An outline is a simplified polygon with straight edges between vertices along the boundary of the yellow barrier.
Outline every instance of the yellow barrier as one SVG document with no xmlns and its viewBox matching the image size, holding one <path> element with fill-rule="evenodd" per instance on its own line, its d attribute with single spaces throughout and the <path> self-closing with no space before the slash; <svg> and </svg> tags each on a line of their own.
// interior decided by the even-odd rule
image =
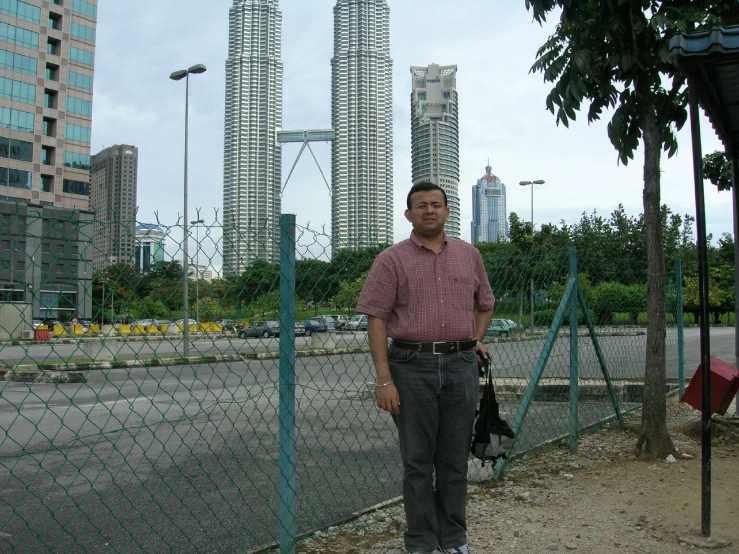
<svg viewBox="0 0 739 554">
<path fill-rule="evenodd" d="M 83 335 L 84 333 L 84 328 L 81 324 L 70 325 L 70 332 L 68 332 L 72 335 Z"/>
<path fill-rule="evenodd" d="M 91 324 L 88 328 L 87 334 L 98 334 L 100 331 L 100 326 L 97 324 Z"/>
<path fill-rule="evenodd" d="M 190 323 L 188 324 L 189 332 L 197 332 L 197 325 L 195 324 Z M 181 323 L 180 324 L 176 324 L 181 333 L 184 329 L 184 325 L 185 324 Z"/>
<path fill-rule="evenodd" d="M 160 328 L 160 331 L 165 334 L 170 325 L 168 324 L 162 324 Z"/>
<path fill-rule="evenodd" d="M 53 328 L 53 332 L 54 336 L 59 336 L 66 335 L 66 331 L 62 325 L 54 325 Z"/>
<path fill-rule="evenodd" d="M 118 330 L 118 332 L 122 335 L 127 335 L 131 333 L 131 326 L 128 324 L 120 324 Z"/>
</svg>

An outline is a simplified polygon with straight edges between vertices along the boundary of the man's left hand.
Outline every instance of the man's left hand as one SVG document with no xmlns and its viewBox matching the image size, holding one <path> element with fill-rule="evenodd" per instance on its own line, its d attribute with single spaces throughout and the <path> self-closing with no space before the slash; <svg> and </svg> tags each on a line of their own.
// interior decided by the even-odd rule
<svg viewBox="0 0 739 554">
<path fill-rule="evenodd" d="M 475 349 L 477 356 L 478 360 L 478 364 L 481 368 L 484 365 L 485 361 L 491 361 L 490 355 L 486 347 L 482 342 L 478 341 L 474 349 Z"/>
</svg>

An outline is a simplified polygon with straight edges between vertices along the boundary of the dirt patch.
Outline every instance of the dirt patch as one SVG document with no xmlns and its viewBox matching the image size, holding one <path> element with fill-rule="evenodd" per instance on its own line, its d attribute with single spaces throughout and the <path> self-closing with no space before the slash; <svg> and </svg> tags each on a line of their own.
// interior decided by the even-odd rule
<svg viewBox="0 0 739 554">
<path fill-rule="evenodd" d="M 700 413 L 672 398 L 668 403 L 668 424 L 678 454 L 675 462 L 636 460 L 634 455 L 640 415 L 632 415 L 623 427 L 612 427 L 582 438 L 576 456 L 565 449 L 557 449 L 533 458 L 521 460 L 509 467 L 502 479 L 471 486 L 469 492 L 468 517 L 468 539 L 474 553 L 575 551 L 591 553 L 647 553 L 706 552 L 739 553 L 739 427 L 736 420 L 718 418 L 713 426 L 711 538 L 701 537 L 701 513 Z M 296 552 L 327 554 L 377 552 L 392 554 L 402 552 L 402 534 L 405 524 L 402 505 L 396 505 L 365 515 L 350 523 L 320 532 L 299 544 Z"/>
</svg>

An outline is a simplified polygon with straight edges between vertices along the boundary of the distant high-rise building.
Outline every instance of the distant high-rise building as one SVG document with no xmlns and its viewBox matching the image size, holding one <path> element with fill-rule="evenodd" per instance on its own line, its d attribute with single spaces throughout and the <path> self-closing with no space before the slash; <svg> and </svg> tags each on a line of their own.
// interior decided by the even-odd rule
<svg viewBox="0 0 739 554">
<path fill-rule="evenodd" d="M 424 181 L 429 181 L 441 187 L 445 191 L 450 212 L 445 228 L 449 236 L 460 239 L 459 162 L 459 146 L 458 101 L 456 87 L 456 78 L 457 66 L 440 66 L 436 63 L 425 67 L 411 67 L 412 81 L 411 110 L 412 179 L 414 184 Z"/>
<path fill-rule="evenodd" d="M 153 224 L 138 224 L 136 227 L 136 238 L 135 263 L 138 270 L 145 273 L 151 265 L 164 261 L 165 246 L 166 240 L 166 233 L 160 226 Z"/>
<path fill-rule="evenodd" d="M 472 187 L 472 197 L 473 219 L 471 225 L 471 244 L 482 242 L 497 242 L 508 239 L 508 226 L 506 202 L 506 188 L 504 183 L 496 176 L 491 173 L 491 167 L 488 165 L 484 176 L 478 180 L 476 185 Z"/>
<path fill-rule="evenodd" d="M 97 271 L 109 265 L 120 263 L 133 263 L 136 243 L 136 225 L 138 148 L 131 145 L 117 145 L 106 148 L 92 157 L 90 206 L 95 215 L 93 246 L 93 266 Z"/>
<path fill-rule="evenodd" d="M 89 318 L 90 304 L 84 294 L 89 273 L 87 266 L 89 227 L 90 152 L 97 0 L 22 0 L 1 0 L 0 5 L 0 196 L 7 218 L 0 222 L 0 288 L 0 299 L 32 303 L 34 317 L 50 315 L 64 317 L 76 313 Z"/>
<path fill-rule="evenodd" d="M 343 248 L 352 249 L 393 242 L 393 197 L 392 62 L 390 55 L 389 7 L 387 0 L 337 0 L 334 10 L 334 54 L 332 60 L 332 126 L 336 133 L 332 148 L 332 230 L 333 252 Z"/>
<path fill-rule="evenodd" d="M 275 262 L 279 257 L 279 229 L 282 151 L 276 140 L 276 132 L 282 125 L 283 64 L 281 58 L 281 27 L 282 13 L 276 0 L 235 0 L 229 11 L 229 50 L 226 68 L 224 147 L 223 221 L 224 229 L 223 254 L 223 272 L 225 276 L 241 273 L 256 260 Z"/>
</svg>

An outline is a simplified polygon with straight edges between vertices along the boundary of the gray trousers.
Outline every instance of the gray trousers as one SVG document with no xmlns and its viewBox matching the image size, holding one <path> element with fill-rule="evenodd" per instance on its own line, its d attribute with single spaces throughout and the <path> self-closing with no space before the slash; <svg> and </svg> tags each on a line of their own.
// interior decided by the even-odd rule
<svg viewBox="0 0 739 554">
<path fill-rule="evenodd" d="M 400 411 L 393 417 L 398 429 L 401 455 L 404 470 L 403 493 L 408 529 L 404 536 L 406 549 L 410 552 L 430 552 L 439 547 L 451 549 L 466 544 L 466 518 L 467 464 L 479 391 L 478 368 L 474 349 L 442 356 L 391 347 L 389 353 L 391 375 L 400 396 Z"/>
</svg>

